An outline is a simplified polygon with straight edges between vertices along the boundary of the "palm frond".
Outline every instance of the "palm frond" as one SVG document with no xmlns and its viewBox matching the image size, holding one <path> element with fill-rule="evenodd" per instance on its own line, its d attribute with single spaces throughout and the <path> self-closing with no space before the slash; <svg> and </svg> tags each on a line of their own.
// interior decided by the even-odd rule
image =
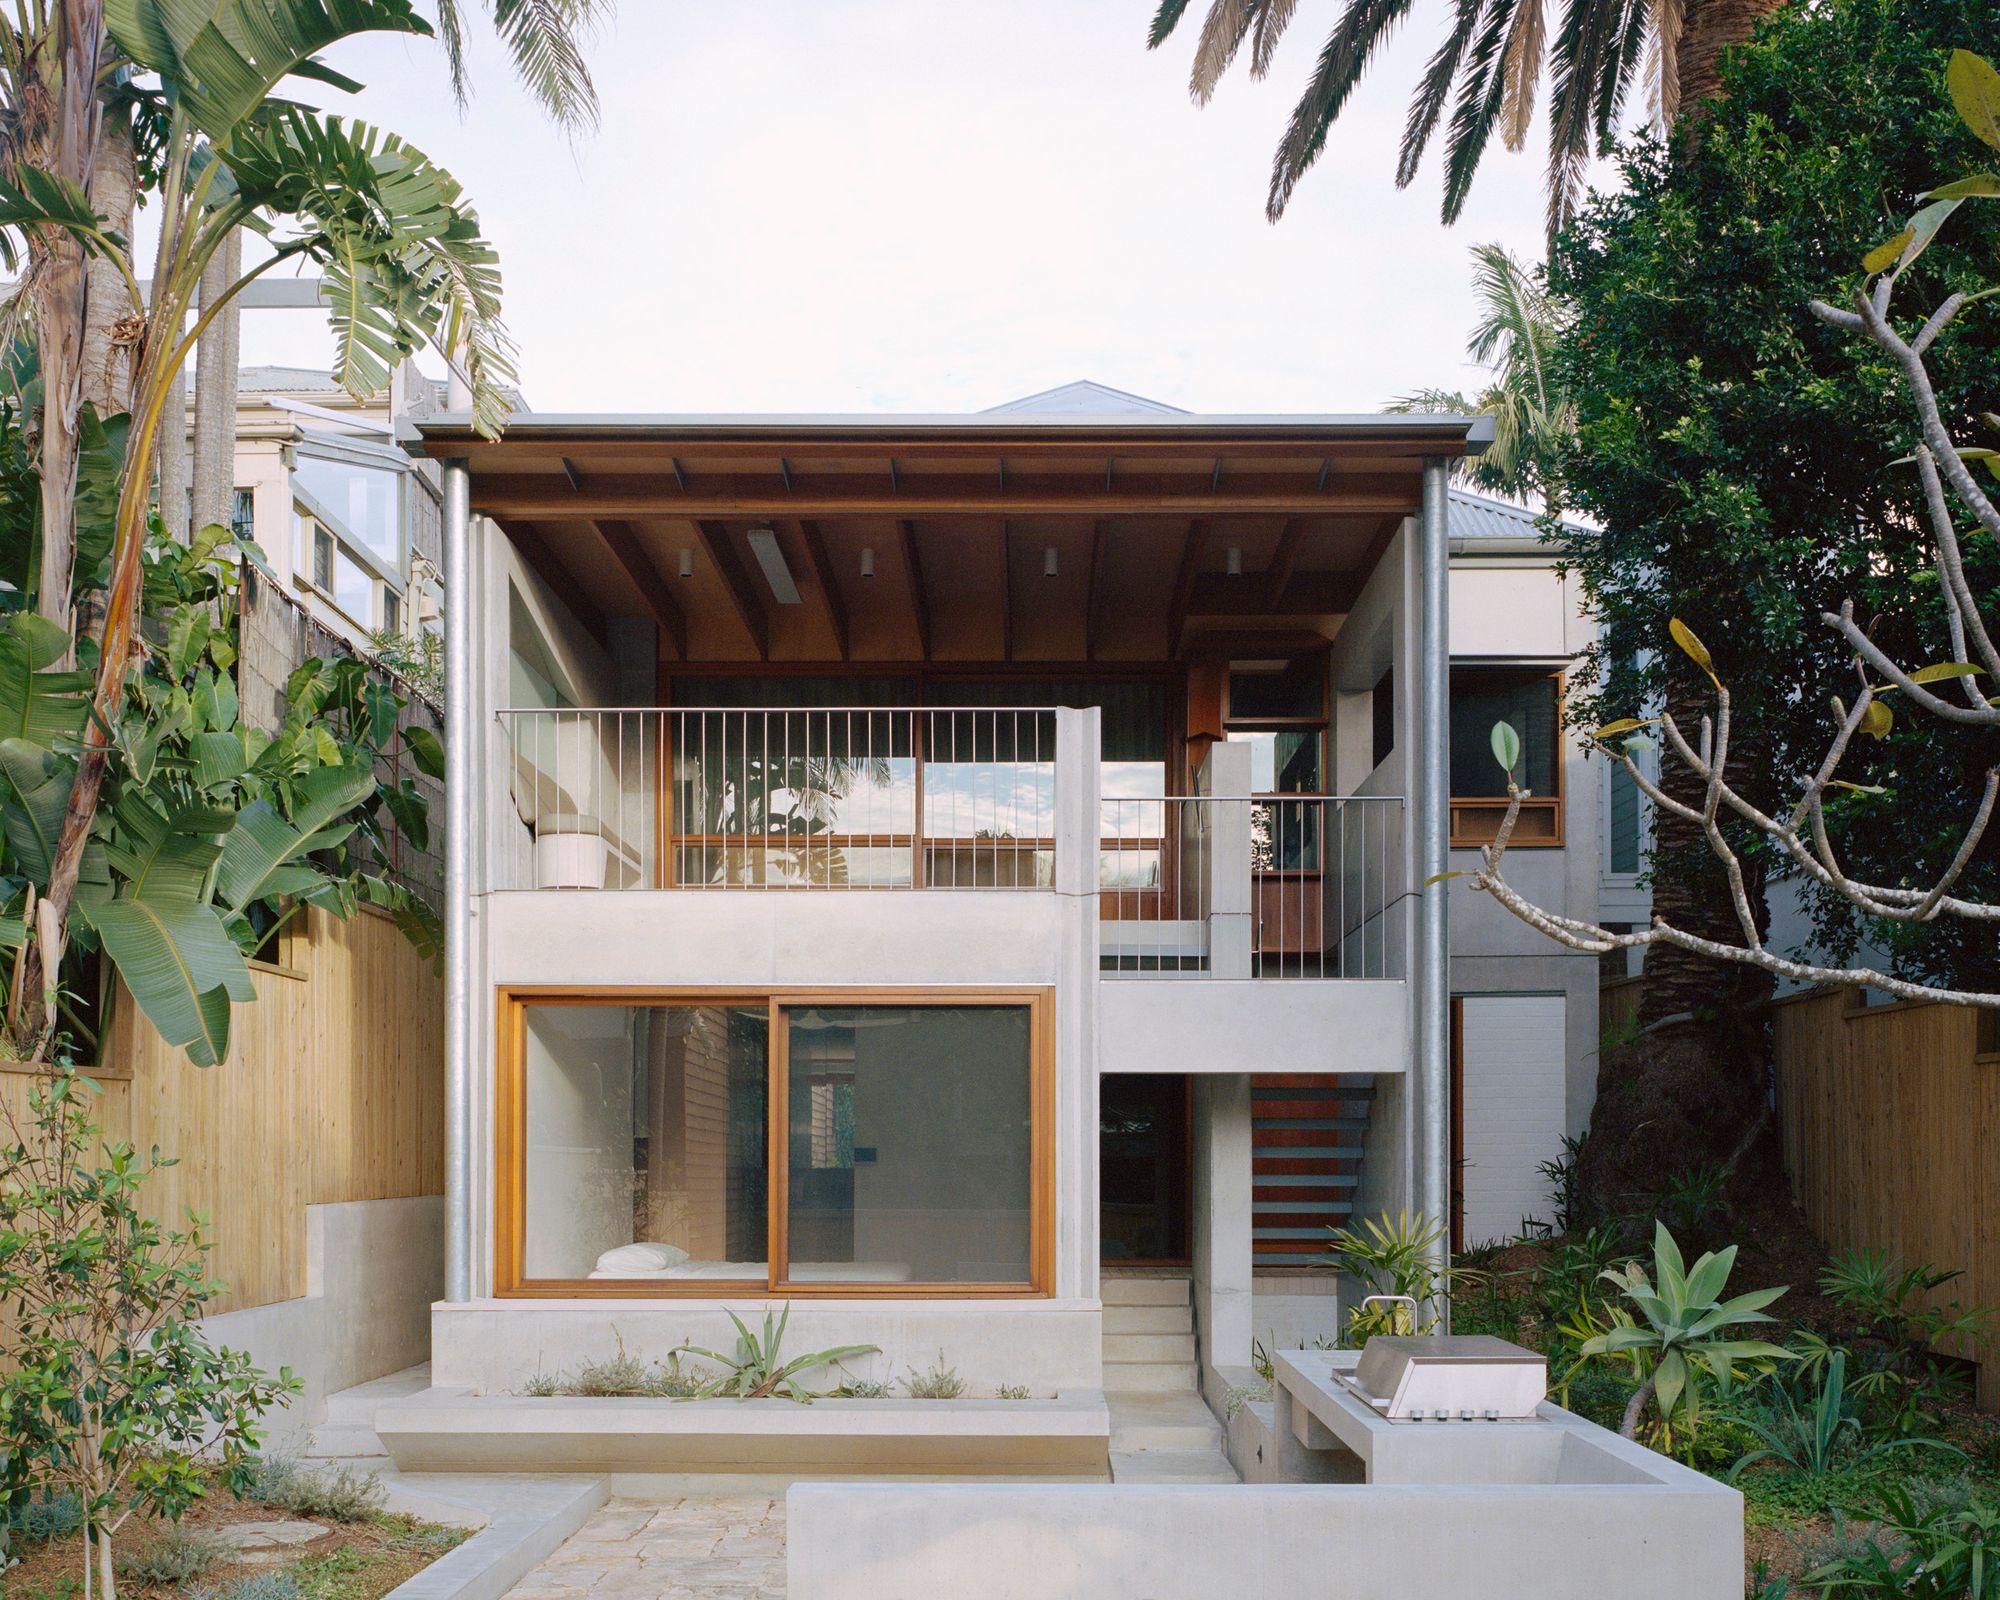
<svg viewBox="0 0 2000 1600">
<path fill-rule="evenodd" d="M 437 0 L 436 6 L 439 38 L 445 50 L 453 96 L 461 114 L 468 109 L 470 101 L 470 83 L 465 48 L 464 17 L 458 0 Z"/>
<path fill-rule="evenodd" d="M 1320 53 L 1313 77 L 1295 108 L 1275 158 L 1267 201 L 1267 216 L 1274 221 L 1281 217 L 1296 185 L 1321 153 L 1328 133 L 1373 57 L 1412 8 L 1413 0 L 1352 0 Z"/>
<path fill-rule="evenodd" d="M 1478 23 L 1488 0 L 1457 0 L 1457 13 L 1453 26 L 1431 59 L 1411 104 L 1400 149 L 1395 181 L 1399 188 L 1406 187 L 1415 177 Z M 1510 0 L 1494 0 L 1504 6 Z"/>
<path fill-rule="evenodd" d="M 1157 48 L 1171 36 L 1188 7 L 1190 0 L 1162 0 L 1149 25 L 1147 45 L 1149 49 Z"/>
<path fill-rule="evenodd" d="M 1458 102 L 1453 111 L 1445 153 L 1445 187 L 1441 214 L 1447 225 L 1457 221 L 1492 132 L 1505 104 L 1505 74 L 1500 70 L 1504 40 L 1508 33 L 1509 10 L 1503 6 L 1490 14 L 1462 74 Z"/>
<path fill-rule="evenodd" d="M 593 27 L 606 8 L 596 0 L 491 0 L 493 25 L 513 59 L 518 76 L 558 124 L 574 132 L 594 131 L 600 117 L 594 83 L 582 53 L 580 36 Z"/>
<path fill-rule="evenodd" d="M 1190 75 L 1190 94 L 1197 104 L 1206 104 L 1213 94 L 1217 84 L 1233 60 L 1261 7 L 1262 0 L 1213 0 L 1203 25 Z"/>
<path fill-rule="evenodd" d="M 1647 29 L 1649 46 L 1646 73 L 1649 85 L 1649 113 L 1656 132 L 1663 136 L 1672 128 L 1679 111 L 1678 45 L 1685 18 L 1685 0 L 1652 0 Z"/>
<path fill-rule="evenodd" d="M 1458 391 L 1425 387 L 1401 396 L 1384 406 L 1384 412 L 1396 414 L 1424 413 L 1454 415 L 1471 415 L 1480 413 L 1481 403 Z"/>
<path fill-rule="evenodd" d="M 1624 0 L 1569 0 L 1562 23 L 1550 51 L 1551 87 L 1551 129 L 1546 184 L 1549 235 L 1553 237 L 1571 213 L 1593 145 L 1592 137 L 1598 118 L 1597 95 L 1606 60 L 1614 54 L 1612 35 L 1614 22 L 1624 9 Z"/>
<path fill-rule="evenodd" d="M 1546 0 L 1520 0 L 1502 68 L 1505 84 L 1502 114 L 1502 137 L 1506 149 L 1517 152 L 1524 148 L 1532 119 L 1537 87 L 1540 81 L 1545 43 Z"/>
<path fill-rule="evenodd" d="M 1295 12 L 1296 0 L 1264 0 L 1256 19 L 1252 50 L 1251 69 L 1253 76 L 1261 78 L 1267 74 L 1277 47 Z"/>
</svg>

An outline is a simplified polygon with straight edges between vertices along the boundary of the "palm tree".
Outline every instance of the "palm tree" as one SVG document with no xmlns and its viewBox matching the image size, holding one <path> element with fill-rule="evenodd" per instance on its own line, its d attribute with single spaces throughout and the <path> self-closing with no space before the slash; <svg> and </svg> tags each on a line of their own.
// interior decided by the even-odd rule
<svg viewBox="0 0 2000 1600">
<path fill-rule="evenodd" d="M 1481 456 L 1461 459 L 1459 472 L 1478 488 L 1520 499 L 1540 493 L 1553 511 L 1557 509 L 1555 488 L 1546 469 L 1554 450 L 1575 428 L 1575 406 L 1554 369 L 1553 355 L 1560 328 L 1558 313 L 1537 270 L 1526 267 L 1498 243 L 1473 247 L 1475 291 L 1481 310 L 1466 347 L 1471 358 L 1489 369 L 1490 381 L 1476 396 L 1440 389 L 1422 389 L 1389 405 L 1391 412 L 1437 411 L 1491 416 L 1495 421 L 1495 440 Z"/>
<path fill-rule="evenodd" d="M 1749 38 L 1755 23 L 1785 0 L 1450 0 L 1448 28 L 1420 80 L 1409 109 L 1396 172 L 1398 187 L 1408 186 L 1450 105 L 1445 151 L 1444 221 L 1456 221 L 1496 126 L 1509 151 L 1524 148 L 1543 76 L 1550 77 L 1549 228 L 1553 235 L 1572 212 L 1588 159 L 1613 138 L 1633 83 L 1644 77 L 1656 126 L 1670 132 L 1685 107 L 1696 107 L 1718 92 L 1720 52 Z M 1412 9 L 1413 0 L 1347 0 L 1275 154 L 1266 212 L 1276 222 L 1377 52 Z M 1296 9 L 1296 0 L 1211 0 L 1196 51 L 1190 91 L 1204 105 L 1247 38 L 1251 44 L 1251 75 L 1262 78 Z M 1175 32 L 1192 0 L 1162 0 L 1151 24 L 1148 47 L 1156 48 Z"/>
</svg>

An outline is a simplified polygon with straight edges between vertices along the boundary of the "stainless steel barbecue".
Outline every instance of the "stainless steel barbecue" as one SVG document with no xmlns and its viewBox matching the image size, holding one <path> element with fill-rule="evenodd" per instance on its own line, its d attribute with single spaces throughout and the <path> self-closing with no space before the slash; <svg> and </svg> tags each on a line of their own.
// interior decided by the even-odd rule
<svg viewBox="0 0 2000 1600">
<path fill-rule="evenodd" d="M 1391 1422 L 1501 1422 L 1533 1419 L 1546 1393 L 1546 1360 L 1542 1355 L 1494 1336 L 1375 1336 L 1368 1340 L 1352 1372 L 1335 1371 L 1334 1377 Z"/>
</svg>

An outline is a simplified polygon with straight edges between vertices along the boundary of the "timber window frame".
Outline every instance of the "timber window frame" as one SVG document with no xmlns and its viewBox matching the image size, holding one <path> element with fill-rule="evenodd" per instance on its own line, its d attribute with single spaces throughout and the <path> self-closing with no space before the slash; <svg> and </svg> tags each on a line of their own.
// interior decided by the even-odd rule
<svg viewBox="0 0 2000 1600">
<path fill-rule="evenodd" d="M 1567 752 L 1565 735 L 1566 671 L 1546 663 L 1466 661 L 1453 660 L 1450 667 L 1451 740 L 1457 743 L 1460 684 L 1478 680 L 1536 685 L 1546 682 L 1553 684 L 1551 784 L 1546 792 L 1534 791 L 1524 796 L 1510 848 L 1562 848 L 1565 843 L 1565 768 Z M 1494 841 L 1509 804 L 1505 796 L 1459 795 L 1454 784 L 1449 799 L 1449 848 L 1476 848 Z M 1490 733 L 1490 726 L 1469 731 L 1468 738 L 1483 750 Z"/>
<path fill-rule="evenodd" d="M 1042 1299 L 1053 1297 L 1055 1273 L 1055 1047 L 1052 989 L 1046 987 L 890 988 L 659 988 L 510 985 L 496 989 L 494 1109 L 493 1268 L 495 1298 L 716 1299 Z M 1029 1050 L 1028 1274 L 1026 1283 L 820 1281 L 788 1277 L 789 1083 L 789 1012 L 814 1008 L 984 1007 L 1026 1010 Z M 527 1184 L 527 1012 L 535 1006 L 754 1007 L 762 1003 L 768 1014 L 765 1280 L 530 1278 L 525 1275 Z"/>
</svg>

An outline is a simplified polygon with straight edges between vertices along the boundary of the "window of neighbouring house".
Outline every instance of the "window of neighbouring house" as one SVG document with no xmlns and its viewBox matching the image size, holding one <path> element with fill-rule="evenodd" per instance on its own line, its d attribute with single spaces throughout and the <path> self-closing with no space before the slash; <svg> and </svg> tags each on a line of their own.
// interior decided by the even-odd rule
<svg viewBox="0 0 2000 1600">
<path fill-rule="evenodd" d="M 408 579 L 403 510 L 403 468 L 387 460 L 377 463 L 351 458 L 366 447 L 327 442 L 302 444 L 289 450 L 294 526 L 297 533 L 298 567 L 304 582 L 364 630 L 399 627 Z"/>
<path fill-rule="evenodd" d="M 1520 845 L 1559 845 L 1561 841 L 1561 674 L 1544 667 L 1506 668 L 1454 668 L 1450 675 L 1450 734 L 1451 832 L 1453 845 L 1471 846 L 1492 840 L 1507 808 L 1507 777 L 1493 752 L 1492 733 L 1496 723 L 1507 722 L 1520 738 L 1521 755 L 1514 779 L 1527 794 L 1513 836 Z"/>
<path fill-rule="evenodd" d="M 1608 765 L 1607 869 L 1614 875 L 1637 876 L 1641 867 L 1641 808 L 1639 791 L 1631 774 L 1620 761 L 1611 760 Z"/>
<path fill-rule="evenodd" d="M 1047 1293 L 1048 1083 L 1041 994 L 885 997 L 861 1005 L 825 996 L 599 1002 L 585 996 L 515 1002 L 515 1060 L 500 1093 L 501 1215 L 497 1285 L 503 1293 L 617 1294 L 828 1293 L 908 1285 L 910 1292 Z"/>
</svg>

